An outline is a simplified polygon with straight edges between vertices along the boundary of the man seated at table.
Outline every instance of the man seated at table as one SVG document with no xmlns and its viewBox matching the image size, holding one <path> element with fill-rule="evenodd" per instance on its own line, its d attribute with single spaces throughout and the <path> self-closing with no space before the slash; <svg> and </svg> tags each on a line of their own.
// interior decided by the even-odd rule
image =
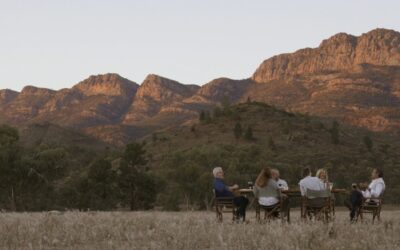
<svg viewBox="0 0 400 250">
<path fill-rule="evenodd" d="M 370 184 L 366 187 L 364 191 L 362 191 L 363 197 L 368 198 L 379 198 L 383 193 L 385 189 L 385 183 L 383 179 L 383 171 L 377 168 L 374 168 L 371 174 L 371 178 L 372 180 Z M 370 201 L 374 202 L 378 202 L 380 201 L 375 199 L 371 199 Z"/>
<path fill-rule="evenodd" d="M 321 182 L 318 177 L 312 177 L 312 174 L 310 168 L 307 167 L 303 169 L 303 174 L 302 172 L 303 179 L 299 181 L 299 186 L 301 193 L 302 196 L 306 196 L 307 189 L 317 191 L 324 190 L 325 188 L 323 184 Z"/>
<path fill-rule="evenodd" d="M 236 184 L 229 186 L 225 185 L 224 180 L 224 173 L 222 168 L 220 167 L 215 167 L 213 170 L 214 182 L 214 184 L 213 182 L 216 198 L 232 198 L 233 200 L 234 205 L 238 208 L 237 211 L 237 215 L 236 213 L 237 219 L 243 218 L 241 219 L 245 222 L 246 213 L 246 209 L 249 202 L 249 201 L 246 197 L 242 196 L 235 196 L 233 192 L 235 190 L 239 189 L 239 186 Z"/>
<path fill-rule="evenodd" d="M 351 193 L 349 201 L 345 201 L 345 205 L 349 208 L 350 212 L 350 221 L 354 221 L 356 214 L 356 212 L 361 205 L 363 198 L 371 198 L 366 201 L 372 204 L 375 203 L 375 204 L 380 201 L 372 198 L 380 198 L 383 193 L 385 189 L 385 183 L 383 179 L 383 171 L 379 169 L 375 168 L 371 173 L 371 177 L 372 181 L 369 185 L 366 183 L 362 183 L 358 185 L 354 183 L 352 186 L 353 190 Z"/>
<path fill-rule="evenodd" d="M 278 169 L 271 169 L 272 180 L 273 179 L 275 180 L 277 184 L 279 189 L 283 190 L 287 190 L 289 189 L 288 185 L 286 181 L 282 179 L 280 179 L 280 173 Z"/>
</svg>

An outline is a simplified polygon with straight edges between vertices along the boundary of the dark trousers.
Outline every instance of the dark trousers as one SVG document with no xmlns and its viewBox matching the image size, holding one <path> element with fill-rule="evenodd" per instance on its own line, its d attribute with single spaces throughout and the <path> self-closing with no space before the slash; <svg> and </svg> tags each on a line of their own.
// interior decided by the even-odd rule
<svg viewBox="0 0 400 250">
<path fill-rule="evenodd" d="M 237 196 L 239 197 L 235 197 L 233 200 L 234 205 L 237 207 L 237 217 L 242 217 L 243 220 L 245 220 L 246 214 L 246 209 L 248 205 L 249 201 L 246 197 L 242 196 Z"/>
<path fill-rule="evenodd" d="M 356 213 L 359 208 L 360 207 L 362 202 L 363 196 L 361 192 L 357 190 L 353 190 L 348 201 L 345 201 L 347 206 L 350 208 L 350 219 L 353 220 L 355 219 Z"/>
</svg>

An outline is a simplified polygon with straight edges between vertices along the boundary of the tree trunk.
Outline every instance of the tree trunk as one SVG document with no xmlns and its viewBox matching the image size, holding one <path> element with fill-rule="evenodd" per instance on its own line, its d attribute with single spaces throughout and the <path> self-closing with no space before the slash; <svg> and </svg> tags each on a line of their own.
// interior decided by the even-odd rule
<svg viewBox="0 0 400 250">
<path fill-rule="evenodd" d="M 11 192 L 10 207 L 11 211 L 16 211 L 16 199 L 14 193 L 14 186 L 11 186 Z"/>
<path fill-rule="evenodd" d="M 130 196 L 130 210 L 133 211 L 134 209 L 134 193 L 133 189 L 131 189 Z"/>
</svg>

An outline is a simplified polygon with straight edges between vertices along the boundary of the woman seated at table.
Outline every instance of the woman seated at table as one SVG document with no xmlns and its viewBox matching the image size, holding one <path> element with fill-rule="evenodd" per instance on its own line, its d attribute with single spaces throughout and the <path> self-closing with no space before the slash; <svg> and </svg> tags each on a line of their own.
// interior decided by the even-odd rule
<svg viewBox="0 0 400 250">
<path fill-rule="evenodd" d="M 224 180 L 224 172 L 222 168 L 220 167 L 215 167 L 213 170 L 214 181 L 213 184 L 215 192 L 215 196 L 218 198 L 232 198 L 233 200 L 234 205 L 238 208 L 236 216 L 239 221 L 240 217 L 244 221 L 245 221 L 246 213 L 246 209 L 249 202 L 247 198 L 243 196 L 235 196 L 233 192 L 239 189 L 239 186 L 236 184 L 229 186 L 225 185 Z"/>
<path fill-rule="evenodd" d="M 272 206 L 278 203 L 280 195 L 279 188 L 275 180 L 272 179 L 271 173 L 271 169 L 267 167 L 265 167 L 260 173 L 257 178 L 255 182 L 255 186 L 253 188 L 254 197 L 257 199 L 259 204 L 263 206 Z"/>
<path fill-rule="evenodd" d="M 326 170 L 322 168 L 320 170 L 319 168 L 317 172 L 316 173 L 316 177 L 324 184 L 325 184 L 329 183 L 328 176 L 328 174 Z"/>
</svg>

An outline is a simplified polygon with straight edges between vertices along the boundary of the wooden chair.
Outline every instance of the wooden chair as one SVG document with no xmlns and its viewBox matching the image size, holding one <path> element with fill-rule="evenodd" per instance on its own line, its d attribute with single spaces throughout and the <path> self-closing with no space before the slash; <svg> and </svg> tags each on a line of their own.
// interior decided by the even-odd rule
<svg viewBox="0 0 400 250">
<path fill-rule="evenodd" d="M 257 221 L 261 222 L 261 210 L 265 211 L 264 212 L 264 216 L 263 221 L 269 221 L 272 219 L 280 219 L 283 221 L 286 215 L 288 220 L 289 220 L 289 216 L 283 213 L 285 213 L 283 210 L 284 203 L 284 199 L 283 195 L 281 195 L 279 191 L 275 191 L 277 192 L 272 192 L 267 195 L 267 197 L 279 197 L 279 202 L 276 204 L 269 206 L 265 206 L 260 204 L 257 198 L 255 198 L 255 203 L 256 217 Z"/>
<path fill-rule="evenodd" d="M 216 216 L 218 221 L 221 222 L 223 221 L 223 213 L 231 213 L 232 215 L 232 220 L 235 221 L 236 219 L 237 208 L 236 207 L 233 202 L 233 198 L 220 197 L 216 197 L 215 190 L 213 190 L 214 192 L 214 203 L 216 212 Z"/>
<path fill-rule="evenodd" d="M 306 195 L 302 197 L 302 218 L 306 220 L 307 216 L 311 219 L 314 217 L 315 219 L 320 220 L 322 219 L 325 223 L 329 221 L 333 218 L 333 209 L 332 204 L 331 193 L 329 189 L 325 190 L 314 190 L 306 189 Z"/>
<path fill-rule="evenodd" d="M 359 219 L 363 220 L 363 215 L 368 213 L 372 214 L 372 222 L 374 222 L 376 218 L 380 221 L 380 215 L 382 207 L 383 202 L 383 198 L 382 196 L 378 198 L 363 198 L 362 201 L 361 206 L 358 208 L 356 221 L 360 220 Z"/>
</svg>

